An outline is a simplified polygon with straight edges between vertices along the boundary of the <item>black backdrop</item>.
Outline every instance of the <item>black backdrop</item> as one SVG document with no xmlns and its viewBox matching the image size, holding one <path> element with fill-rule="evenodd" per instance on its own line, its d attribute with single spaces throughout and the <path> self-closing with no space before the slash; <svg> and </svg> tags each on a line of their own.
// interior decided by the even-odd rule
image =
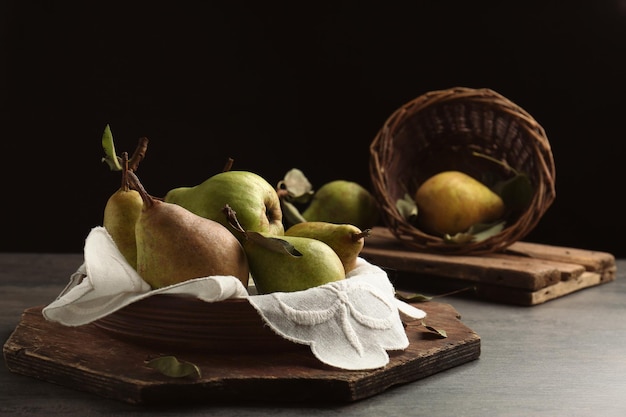
<svg viewBox="0 0 626 417">
<path fill-rule="evenodd" d="M 550 139 L 557 169 L 557 199 L 526 240 L 612 252 L 617 256 L 626 256 L 621 236 L 626 231 L 622 205 L 626 68 L 626 4 L 620 0 L 498 2 L 494 1 L 394 1 L 381 2 L 339 1 L 317 3 L 244 1 L 230 2 L 126 2 L 116 7 L 110 2 L 3 1 L 1 5 L 2 147 L 2 228 L 0 251 L 80 252 L 89 228 L 100 224 L 105 201 L 120 182 L 101 162 L 100 140 L 105 124 L 110 124 L 119 151 L 132 152 L 140 135 L 150 138 L 149 150 L 138 172 L 145 186 L 153 195 L 162 195 L 172 187 L 196 184 L 221 169 L 228 157 L 234 157 L 236 169 L 256 171 L 275 184 L 289 168 L 301 168 L 316 187 L 338 177 L 369 185 L 369 144 L 387 117 L 400 105 L 426 92 L 458 86 L 492 88 L 526 109 L 543 125 Z"/>
</svg>

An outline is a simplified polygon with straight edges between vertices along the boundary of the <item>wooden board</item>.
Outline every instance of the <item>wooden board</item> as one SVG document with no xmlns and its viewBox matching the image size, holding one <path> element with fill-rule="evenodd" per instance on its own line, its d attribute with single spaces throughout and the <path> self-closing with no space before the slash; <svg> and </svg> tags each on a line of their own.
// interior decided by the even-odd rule
<svg viewBox="0 0 626 417">
<path fill-rule="evenodd" d="M 429 302 L 415 305 L 428 313 L 425 324 L 446 331 L 446 338 L 426 329 L 420 320 L 405 322 L 410 345 L 406 350 L 389 352 L 390 362 L 384 368 L 366 371 L 347 371 L 329 367 L 318 361 L 306 347 L 278 354 L 274 353 L 233 354 L 206 352 L 176 352 L 156 350 L 150 347 L 132 344 L 114 338 L 93 325 L 69 327 L 46 321 L 41 314 L 42 307 L 33 307 L 24 311 L 21 321 L 5 344 L 3 350 L 5 361 L 10 371 L 69 387 L 134 404 L 146 404 L 167 402 L 266 401 L 283 401 L 344 402 L 357 400 L 378 394 L 396 385 L 411 382 L 478 358 L 480 354 L 480 337 L 460 321 L 459 314 L 448 304 Z M 194 363 L 200 368 L 202 375 L 199 379 L 175 378 L 166 377 L 145 366 L 145 361 L 159 356 L 173 354 L 180 359 Z"/>
<path fill-rule="evenodd" d="M 484 299 L 506 303 L 532 306 L 563 296 L 582 289 L 614 280 L 616 275 L 615 257 L 610 253 L 524 242 L 516 242 L 503 252 L 485 255 L 457 255 L 424 253 L 408 247 L 394 237 L 388 229 L 379 227 L 373 229 L 371 236 L 367 240 L 361 256 L 370 262 L 388 270 L 391 276 L 396 275 L 395 285 L 403 285 L 417 289 L 434 289 L 445 291 L 472 288 L 473 293 Z"/>
</svg>

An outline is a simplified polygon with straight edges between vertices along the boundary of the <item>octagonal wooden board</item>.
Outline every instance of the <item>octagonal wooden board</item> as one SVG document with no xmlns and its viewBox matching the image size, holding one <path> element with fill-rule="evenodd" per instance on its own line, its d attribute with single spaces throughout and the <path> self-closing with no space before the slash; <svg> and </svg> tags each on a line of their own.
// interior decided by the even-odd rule
<svg viewBox="0 0 626 417">
<path fill-rule="evenodd" d="M 3 347 L 5 361 L 10 371 L 101 396 L 135 404 L 171 403 L 182 402 L 266 401 L 289 402 L 349 402 L 376 395 L 394 386 L 411 382 L 476 359 L 480 356 L 480 337 L 462 323 L 459 314 L 452 306 L 443 303 L 428 302 L 415 305 L 429 313 L 423 324 L 421 320 L 406 322 L 406 329 L 410 344 L 406 350 L 389 352 L 390 361 L 384 368 L 362 371 L 347 371 L 327 366 L 316 359 L 307 347 L 277 353 L 267 352 L 236 354 L 186 351 L 174 352 L 130 343 L 114 338 L 91 324 L 78 327 L 68 327 L 45 320 L 41 313 L 42 307 L 33 307 L 24 311 L 20 322 Z M 175 355 L 178 359 L 195 363 L 201 370 L 201 378 L 174 378 L 165 376 L 146 366 L 145 361 L 164 355 Z M 426 328 L 424 325 L 447 332 L 447 338 Z"/>
</svg>

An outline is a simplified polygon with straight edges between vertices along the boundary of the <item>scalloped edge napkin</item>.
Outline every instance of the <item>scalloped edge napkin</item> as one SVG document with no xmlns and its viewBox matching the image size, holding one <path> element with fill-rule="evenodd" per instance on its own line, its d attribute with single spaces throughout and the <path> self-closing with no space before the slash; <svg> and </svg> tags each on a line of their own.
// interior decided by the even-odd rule
<svg viewBox="0 0 626 417">
<path fill-rule="evenodd" d="M 280 336 L 295 343 L 308 345 L 315 357 L 325 364 L 346 370 L 363 370 L 383 367 L 390 361 L 386 350 L 403 350 L 410 345 L 400 316 L 400 312 L 412 319 L 423 319 L 427 313 L 396 298 L 394 289 L 386 274 L 382 269 L 359 257 L 357 267 L 347 275 L 346 279 L 306 290 L 291 293 L 281 292 L 262 295 L 250 295 L 239 279 L 232 276 L 216 276 L 197 278 L 159 289 L 153 290 L 126 261 L 104 227 L 98 226 L 91 230 L 85 241 L 84 262 L 71 277 L 68 284 L 55 300 L 46 306 L 42 312 L 45 319 L 68 326 L 78 326 L 90 323 L 116 311 L 129 304 L 156 294 L 178 294 L 191 295 L 207 302 L 216 302 L 231 298 L 247 298 L 269 327 Z"/>
</svg>

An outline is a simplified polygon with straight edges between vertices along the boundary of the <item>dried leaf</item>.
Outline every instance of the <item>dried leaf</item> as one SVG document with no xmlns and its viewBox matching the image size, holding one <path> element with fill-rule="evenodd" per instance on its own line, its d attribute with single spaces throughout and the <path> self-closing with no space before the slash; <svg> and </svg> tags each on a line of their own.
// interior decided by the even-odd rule
<svg viewBox="0 0 626 417">
<path fill-rule="evenodd" d="M 165 356 L 156 358 L 146 362 L 146 366 L 156 370 L 167 376 L 176 378 L 185 377 L 194 377 L 198 378 L 201 377 L 201 372 L 197 365 L 190 362 L 180 361 L 175 356 Z"/>
<path fill-rule="evenodd" d="M 122 167 L 117 156 L 113 139 L 112 133 L 108 124 L 105 127 L 102 138 L 102 145 L 105 155 L 106 156 L 102 158 L 102 162 L 106 162 L 112 171 L 121 171 Z"/>
<path fill-rule="evenodd" d="M 442 329 L 438 329 L 426 324 L 425 321 L 422 321 L 422 325 L 428 330 L 434 333 L 439 335 L 442 338 L 447 338 L 447 333 L 446 331 Z"/>
<path fill-rule="evenodd" d="M 280 187 L 288 191 L 291 202 L 304 203 L 309 202 L 314 192 L 312 188 L 312 185 L 302 171 L 296 168 L 293 168 L 286 173 L 283 179 L 279 184 Z"/>
</svg>

